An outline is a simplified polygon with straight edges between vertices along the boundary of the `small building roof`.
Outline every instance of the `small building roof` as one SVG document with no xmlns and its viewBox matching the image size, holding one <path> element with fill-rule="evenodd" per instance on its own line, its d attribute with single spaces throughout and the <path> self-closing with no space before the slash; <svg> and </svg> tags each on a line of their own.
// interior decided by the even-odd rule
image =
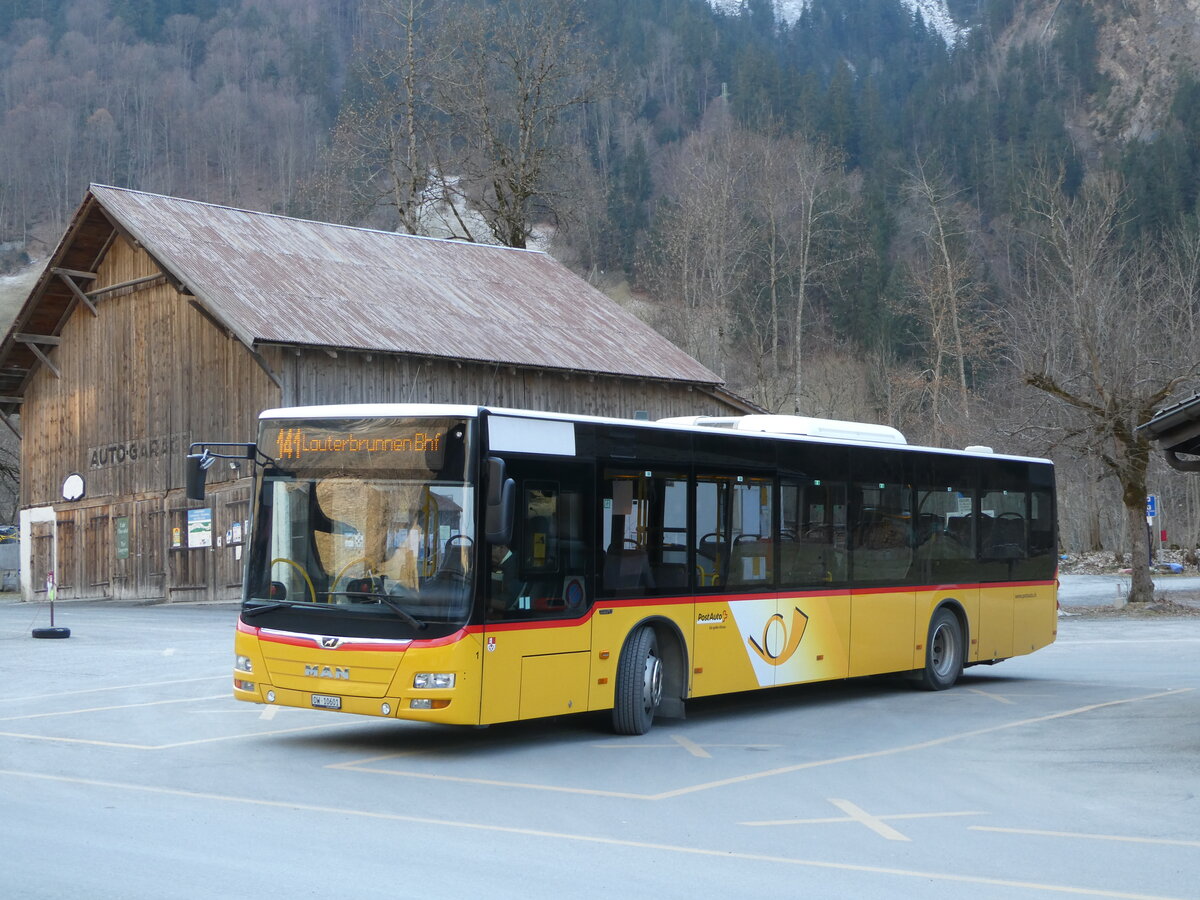
<svg viewBox="0 0 1200 900">
<path fill-rule="evenodd" d="M 1180 458 L 1179 453 L 1200 456 L 1200 393 L 1159 411 L 1147 422 L 1139 426 L 1138 430 L 1144 432 L 1150 440 L 1158 445 L 1169 465 L 1178 470 L 1196 472 L 1200 471 L 1200 460 L 1191 460 Z"/>
<path fill-rule="evenodd" d="M 94 184 L 0 347 L 0 410 L 13 411 L 35 366 L 49 361 L 48 353 L 77 304 L 89 301 L 90 279 L 117 233 L 149 252 L 166 276 L 205 313 L 250 348 L 270 344 L 418 355 L 542 369 L 581 372 L 690 383 L 712 390 L 723 383 L 719 377 L 546 253 L 421 237 L 305 220 Z"/>
</svg>

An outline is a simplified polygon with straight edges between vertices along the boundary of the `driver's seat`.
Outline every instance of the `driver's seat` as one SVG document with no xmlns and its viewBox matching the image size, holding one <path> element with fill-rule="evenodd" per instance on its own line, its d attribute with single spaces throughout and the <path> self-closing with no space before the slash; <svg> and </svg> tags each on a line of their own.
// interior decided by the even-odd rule
<svg viewBox="0 0 1200 900">
<path fill-rule="evenodd" d="M 378 590 L 372 578 L 364 577 L 349 580 L 346 585 L 345 592 L 349 600 L 368 600 L 373 599 L 372 595 Z"/>
</svg>

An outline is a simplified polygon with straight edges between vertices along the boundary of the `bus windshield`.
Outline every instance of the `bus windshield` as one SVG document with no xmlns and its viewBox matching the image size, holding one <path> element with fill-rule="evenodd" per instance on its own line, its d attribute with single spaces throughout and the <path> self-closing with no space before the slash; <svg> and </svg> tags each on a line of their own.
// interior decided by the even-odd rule
<svg viewBox="0 0 1200 900">
<path fill-rule="evenodd" d="M 352 634 L 355 622 L 387 621 L 390 627 L 368 626 L 362 634 L 406 636 L 446 631 L 466 623 L 473 594 L 475 492 L 468 468 L 469 423 L 459 420 L 374 419 L 367 421 L 264 421 L 259 445 L 273 460 L 264 468 L 257 503 L 243 616 L 264 616 L 263 624 L 280 624 L 267 614 L 287 609 L 289 620 L 308 611 L 327 623 L 330 614 L 340 614 L 341 626 L 308 623 L 319 631 Z"/>
</svg>

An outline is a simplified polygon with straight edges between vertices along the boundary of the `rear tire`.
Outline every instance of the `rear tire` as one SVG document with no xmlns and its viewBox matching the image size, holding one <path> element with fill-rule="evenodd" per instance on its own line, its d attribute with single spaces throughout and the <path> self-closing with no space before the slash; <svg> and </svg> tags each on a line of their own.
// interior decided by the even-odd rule
<svg viewBox="0 0 1200 900">
<path fill-rule="evenodd" d="M 626 735 L 644 735 L 650 728 L 663 696 L 664 666 L 658 652 L 657 636 L 652 628 L 644 626 L 636 631 L 628 641 L 618 664 L 613 713 L 613 728 L 616 733 Z"/>
<path fill-rule="evenodd" d="M 963 631 L 957 616 L 946 607 L 937 610 L 931 619 L 926 647 L 926 663 L 918 678 L 919 685 L 926 690 L 944 690 L 954 685 L 963 670 L 964 646 Z"/>
</svg>

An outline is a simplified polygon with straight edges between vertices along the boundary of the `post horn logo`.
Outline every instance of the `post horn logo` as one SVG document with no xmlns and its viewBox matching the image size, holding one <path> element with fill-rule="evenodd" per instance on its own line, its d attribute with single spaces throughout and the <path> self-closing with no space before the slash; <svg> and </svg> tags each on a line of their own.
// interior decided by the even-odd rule
<svg viewBox="0 0 1200 900">
<path fill-rule="evenodd" d="M 768 618 L 764 626 L 760 643 L 752 637 L 747 638 L 748 643 L 763 661 L 772 666 L 778 666 L 787 662 L 797 650 L 807 626 L 808 618 L 800 609 L 794 607 L 790 629 L 781 613 L 777 613 Z M 771 647 L 775 643 L 768 638 L 773 625 L 783 631 L 782 646 L 778 653 L 772 652 Z"/>
</svg>

